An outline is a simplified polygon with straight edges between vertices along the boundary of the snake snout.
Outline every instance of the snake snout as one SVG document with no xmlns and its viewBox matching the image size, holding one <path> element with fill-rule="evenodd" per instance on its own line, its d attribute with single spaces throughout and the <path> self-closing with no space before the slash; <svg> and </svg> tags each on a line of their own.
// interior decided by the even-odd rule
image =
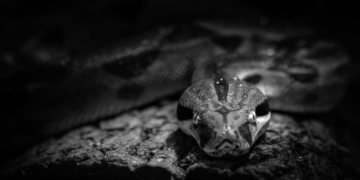
<svg viewBox="0 0 360 180">
<path fill-rule="evenodd" d="M 215 151 L 207 152 L 210 156 L 217 157 L 226 157 L 237 156 L 243 154 L 247 152 L 247 149 L 242 150 L 238 142 L 234 140 L 226 138 L 222 142 L 215 146 Z"/>
</svg>

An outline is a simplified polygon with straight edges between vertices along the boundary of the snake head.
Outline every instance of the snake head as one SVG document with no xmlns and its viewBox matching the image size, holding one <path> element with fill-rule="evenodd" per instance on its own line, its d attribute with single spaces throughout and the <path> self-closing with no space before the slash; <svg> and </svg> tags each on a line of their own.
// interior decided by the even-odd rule
<svg viewBox="0 0 360 180">
<path fill-rule="evenodd" d="M 219 77 L 201 80 L 186 89 L 180 98 L 177 110 L 178 125 L 182 131 L 194 138 L 202 149 L 209 155 L 214 157 L 237 156 L 247 153 L 256 140 L 263 134 L 268 127 L 271 113 L 270 112 L 266 97 L 261 91 L 254 86 L 248 83 L 235 78 L 226 80 L 226 79 Z"/>
</svg>

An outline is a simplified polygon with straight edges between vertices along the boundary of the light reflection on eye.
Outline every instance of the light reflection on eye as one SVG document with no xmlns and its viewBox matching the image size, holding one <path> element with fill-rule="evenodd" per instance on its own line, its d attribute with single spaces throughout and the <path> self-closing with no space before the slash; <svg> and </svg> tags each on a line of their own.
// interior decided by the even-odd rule
<svg viewBox="0 0 360 180">
<path fill-rule="evenodd" d="M 251 123 L 255 123 L 256 121 L 256 116 L 255 111 L 251 111 L 248 116 L 248 121 Z"/>
<path fill-rule="evenodd" d="M 200 113 L 196 113 L 195 112 L 194 117 L 195 122 L 194 123 L 196 124 L 200 123 L 198 122 L 201 121 L 201 117 Z"/>
</svg>

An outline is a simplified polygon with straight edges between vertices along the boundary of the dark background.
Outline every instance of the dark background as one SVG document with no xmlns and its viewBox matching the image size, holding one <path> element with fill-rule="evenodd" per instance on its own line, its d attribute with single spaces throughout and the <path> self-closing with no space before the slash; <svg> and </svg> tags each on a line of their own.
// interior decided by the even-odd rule
<svg viewBox="0 0 360 180">
<path fill-rule="evenodd" d="M 114 0 L 64 1 L 35 1 L 13 0 L 4 0 L 0 5 L 1 21 L 4 26 L 1 30 L 2 47 L 6 49 L 11 48 L 7 46 L 18 46 L 25 42 L 29 37 L 47 33 L 51 36 L 53 43 L 57 43 L 70 48 L 77 48 L 82 49 L 97 43 L 104 43 L 122 36 L 145 30 L 158 25 L 171 24 L 181 21 L 187 21 L 195 19 L 232 18 L 240 17 L 245 18 L 260 19 L 262 17 L 266 17 L 270 19 L 275 19 L 290 23 L 297 22 L 307 24 L 318 29 L 322 34 L 339 40 L 350 49 L 359 45 L 358 38 L 358 30 L 357 26 L 359 15 L 355 3 L 349 3 L 344 1 L 306 0 L 289 0 L 271 1 L 257 0 L 247 1 L 225 0 Z M 70 38 L 72 43 L 67 42 Z"/>
<path fill-rule="evenodd" d="M 95 49 L 104 47 L 125 37 L 133 35 L 161 25 L 166 25 L 198 19 L 231 18 L 244 18 L 256 21 L 263 17 L 268 17 L 270 25 L 275 20 L 284 24 L 300 23 L 313 27 L 323 36 L 340 41 L 348 51 L 353 62 L 351 87 L 344 101 L 341 112 L 352 119 L 348 121 L 333 122 L 338 127 L 351 132 L 356 137 L 359 126 L 357 105 L 360 99 L 357 86 L 358 74 L 357 73 L 360 43 L 358 23 L 359 12 L 355 2 L 350 4 L 344 1 L 306 0 L 292 0 L 270 1 L 256 0 L 250 1 L 220 0 L 118 0 L 63 1 L 42 1 L 6 0 L 0 2 L 0 53 L 1 57 L 0 68 L 1 80 L 8 79 L 14 68 L 6 61 L 6 56 L 11 55 L 17 58 L 27 56 L 31 57 L 31 50 L 26 48 L 33 42 L 58 50 L 66 51 L 71 55 L 86 53 Z M 21 102 L 21 98 L 3 97 L 6 95 L 1 95 L 2 99 L 0 103 L 2 107 L 0 118 L 1 135 L 3 140 L 0 160 L 4 160 L 10 157 L 16 156 L 32 144 L 32 141 L 25 142 L 14 136 L 7 136 L 8 132 L 16 131 L 18 129 L 9 129 L 7 125 L 11 115 Z M 19 123 L 17 127 L 26 128 Z"/>
</svg>

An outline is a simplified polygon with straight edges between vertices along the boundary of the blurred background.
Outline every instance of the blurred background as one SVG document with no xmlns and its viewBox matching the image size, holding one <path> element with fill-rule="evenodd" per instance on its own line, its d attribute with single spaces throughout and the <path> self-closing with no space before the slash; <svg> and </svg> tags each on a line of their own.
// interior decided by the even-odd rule
<svg viewBox="0 0 360 180">
<path fill-rule="evenodd" d="M 360 127 L 357 108 L 360 98 L 357 87 L 359 60 L 360 32 L 358 26 L 360 16 L 357 6 L 353 3 L 339 1 L 311 0 L 282 0 L 276 1 L 254 0 L 250 1 L 230 0 L 102 0 L 74 1 L 49 1 L 1 0 L 0 5 L 0 84 L 1 88 L 0 101 L 0 121 L 2 145 L 0 156 L 0 161 L 16 156 L 38 141 L 31 138 L 32 131 L 36 131 L 37 124 L 31 124 L 15 120 L 17 109 L 26 103 L 26 96 L 19 92 L 6 92 L 6 82 L 18 73 L 39 68 L 42 61 L 59 58 L 66 56 L 75 56 L 88 53 L 94 50 L 105 47 L 126 37 L 134 35 L 162 25 L 169 25 L 201 19 L 232 19 L 241 18 L 259 22 L 265 17 L 270 25 L 274 21 L 283 23 L 284 28 L 292 28 L 295 22 L 313 27 L 323 36 L 340 41 L 348 51 L 353 62 L 353 76 L 350 90 L 344 101 L 341 113 L 348 121 L 341 119 L 337 122 L 331 122 L 344 131 L 352 132 L 352 136 L 358 136 L 357 132 Z M 345 136 L 342 142 L 346 142 Z M 37 60 L 28 61 L 32 58 Z"/>
</svg>

